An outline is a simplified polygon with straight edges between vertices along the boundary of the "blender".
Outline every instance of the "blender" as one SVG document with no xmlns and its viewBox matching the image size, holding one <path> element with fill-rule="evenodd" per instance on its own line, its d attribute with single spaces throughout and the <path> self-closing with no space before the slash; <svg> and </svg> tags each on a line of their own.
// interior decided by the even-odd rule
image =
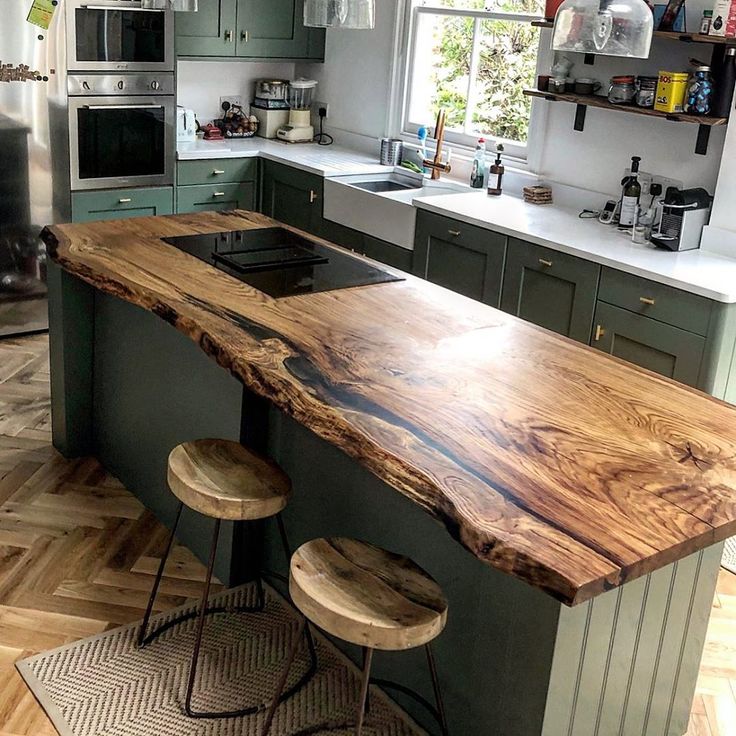
<svg viewBox="0 0 736 736">
<path fill-rule="evenodd" d="M 305 142 L 312 142 L 314 138 L 314 129 L 311 123 L 311 108 L 314 94 L 318 81 L 303 79 L 299 79 L 290 82 L 287 97 L 290 108 L 288 123 L 277 130 L 277 137 L 281 140 L 292 143 Z"/>
</svg>

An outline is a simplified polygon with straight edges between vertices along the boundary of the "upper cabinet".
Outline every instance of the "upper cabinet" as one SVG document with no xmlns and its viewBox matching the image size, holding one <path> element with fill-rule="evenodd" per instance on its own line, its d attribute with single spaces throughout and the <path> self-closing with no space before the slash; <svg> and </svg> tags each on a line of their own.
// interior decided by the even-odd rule
<svg viewBox="0 0 736 736">
<path fill-rule="evenodd" d="M 176 24 L 177 56 L 241 58 L 303 59 L 323 60 L 324 56 L 324 30 L 304 27 L 303 22 L 303 0 L 200 0 L 197 13 L 176 13 Z"/>
</svg>

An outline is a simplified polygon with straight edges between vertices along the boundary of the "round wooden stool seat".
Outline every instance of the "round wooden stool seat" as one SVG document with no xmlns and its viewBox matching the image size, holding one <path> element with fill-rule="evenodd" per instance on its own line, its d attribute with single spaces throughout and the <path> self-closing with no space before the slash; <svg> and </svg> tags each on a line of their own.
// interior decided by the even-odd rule
<svg viewBox="0 0 736 736">
<path fill-rule="evenodd" d="M 285 508 L 291 491 L 291 480 L 275 463 L 259 455 L 236 442 L 218 439 L 205 439 L 180 444 L 171 451 L 168 461 L 168 483 L 173 494 L 188 507 L 204 515 L 219 519 L 240 521 L 264 519 L 276 515 Z"/>
<path fill-rule="evenodd" d="M 300 547 L 292 557 L 290 569 L 290 594 L 295 604 L 307 618 L 324 631 L 345 641 L 373 649 L 396 651 L 425 645 L 439 635 L 445 626 L 447 614 L 447 602 L 438 584 L 423 570 L 411 560 L 364 542 L 343 538 L 324 538 L 310 541 Z"/>
</svg>

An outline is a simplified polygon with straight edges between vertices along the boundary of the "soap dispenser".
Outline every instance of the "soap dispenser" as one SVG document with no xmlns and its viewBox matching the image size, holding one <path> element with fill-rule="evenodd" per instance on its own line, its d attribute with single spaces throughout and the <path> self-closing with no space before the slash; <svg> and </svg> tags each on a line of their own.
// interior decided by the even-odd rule
<svg viewBox="0 0 736 736">
<path fill-rule="evenodd" d="M 505 168 L 501 160 L 501 154 L 504 150 L 503 144 L 498 144 L 496 147 L 496 158 L 494 162 L 490 167 L 488 183 L 488 195 L 498 196 L 502 194 L 502 180 L 505 172 Z"/>
</svg>

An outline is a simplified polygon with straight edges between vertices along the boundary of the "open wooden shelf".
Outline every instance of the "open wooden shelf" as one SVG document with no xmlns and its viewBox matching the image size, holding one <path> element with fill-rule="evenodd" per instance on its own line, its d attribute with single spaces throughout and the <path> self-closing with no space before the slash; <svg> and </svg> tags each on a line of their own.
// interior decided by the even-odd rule
<svg viewBox="0 0 736 736">
<path fill-rule="evenodd" d="M 606 97 L 599 95 L 580 95 L 572 93 L 556 93 L 527 89 L 523 93 L 528 96 L 541 98 L 553 101 L 560 101 L 592 107 L 614 110 L 620 112 L 630 113 L 661 118 L 673 121 L 704 125 L 713 127 L 724 125 L 728 122 L 728 118 L 722 118 L 692 115 L 681 113 L 667 113 L 648 108 L 643 108 L 632 105 L 620 104 L 612 104 Z"/>
<path fill-rule="evenodd" d="M 654 31 L 654 37 L 682 42 L 693 43 L 699 43 L 719 45 L 736 45 L 736 38 L 727 38 L 700 34 L 696 33 L 672 31 Z M 531 21 L 532 27 L 545 28 L 554 28 L 554 22 L 546 20 Z"/>
<path fill-rule="evenodd" d="M 698 124 L 698 131 L 695 149 L 695 154 L 706 155 L 712 127 L 721 126 L 728 124 L 728 118 L 723 118 L 691 115 L 682 113 L 666 113 L 647 108 L 641 108 L 634 105 L 611 104 L 606 97 L 598 95 L 582 95 L 571 93 L 557 93 L 528 89 L 522 93 L 527 96 L 549 100 L 571 103 L 577 105 L 573 129 L 580 131 L 584 130 L 587 107 L 592 107 L 658 118 L 678 122 Z"/>
</svg>

